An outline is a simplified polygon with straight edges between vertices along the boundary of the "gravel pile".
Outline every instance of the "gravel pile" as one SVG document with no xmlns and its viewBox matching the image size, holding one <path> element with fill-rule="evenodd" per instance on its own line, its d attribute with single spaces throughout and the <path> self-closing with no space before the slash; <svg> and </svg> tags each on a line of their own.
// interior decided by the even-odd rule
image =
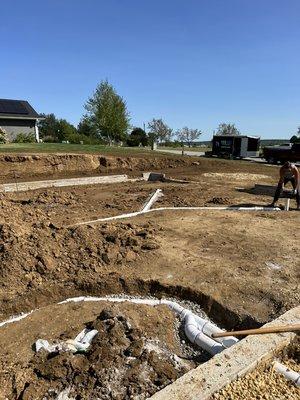
<svg viewBox="0 0 300 400">
<path fill-rule="evenodd" d="M 272 400 L 300 400 L 300 388 L 295 386 L 292 382 L 286 380 L 284 376 L 275 371 L 272 367 L 272 362 L 270 362 L 269 366 L 257 368 L 252 372 L 230 383 L 222 390 L 212 396 L 212 400 L 249 400 L 253 399 Z M 290 369 L 300 373 L 300 339 L 299 339 L 287 349 L 278 358 L 280 362 Z"/>
</svg>

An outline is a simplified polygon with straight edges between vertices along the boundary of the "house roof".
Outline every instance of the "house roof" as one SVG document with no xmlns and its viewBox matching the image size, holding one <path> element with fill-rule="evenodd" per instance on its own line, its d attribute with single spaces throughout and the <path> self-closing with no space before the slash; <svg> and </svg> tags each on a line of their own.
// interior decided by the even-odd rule
<svg viewBox="0 0 300 400">
<path fill-rule="evenodd" d="M 35 111 L 27 101 L 22 100 L 0 99 L 0 119 L 6 118 L 23 119 L 35 119 L 40 118 L 39 114 Z"/>
<path fill-rule="evenodd" d="M 222 138 L 247 138 L 260 139 L 260 137 L 259 136 L 245 135 L 219 135 L 215 134 L 214 136 L 213 134 L 213 138 L 219 138 L 217 137 Z"/>
</svg>

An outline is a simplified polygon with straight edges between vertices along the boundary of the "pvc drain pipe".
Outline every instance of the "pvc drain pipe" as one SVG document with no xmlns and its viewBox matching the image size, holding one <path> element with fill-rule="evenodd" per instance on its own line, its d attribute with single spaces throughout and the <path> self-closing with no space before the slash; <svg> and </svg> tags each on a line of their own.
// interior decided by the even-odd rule
<svg viewBox="0 0 300 400">
<path fill-rule="evenodd" d="M 213 333 L 222 331 L 220 329 L 210 322 L 194 314 L 189 310 L 177 303 L 169 300 L 164 300 L 136 298 L 116 297 L 106 296 L 108 297 L 78 296 L 80 297 L 69 298 L 58 303 L 60 305 L 72 302 L 96 302 L 103 301 L 120 303 L 127 301 L 136 304 L 143 304 L 151 306 L 166 305 L 177 314 L 179 318 L 183 321 L 185 333 L 190 341 L 213 355 L 214 355 L 220 352 L 234 344 L 238 341 L 236 338 L 218 338 L 218 341 L 209 336 Z M 39 309 L 29 312 L 29 313 L 14 317 L 0 323 L 0 327 L 27 317 L 27 316 Z"/>
<path fill-rule="evenodd" d="M 220 333 L 224 331 L 218 327 L 210 322 L 196 315 L 195 319 L 198 324 L 198 325 L 202 332 L 211 338 L 220 343 L 226 348 L 230 347 L 235 344 L 239 341 L 236 337 L 232 336 L 222 337 L 218 338 L 214 338 L 213 339 L 212 334 L 216 333 Z"/>
<path fill-rule="evenodd" d="M 152 206 L 160 197 L 164 196 L 161 189 L 157 189 L 150 197 L 150 198 L 144 205 L 141 210 L 141 212 L 145 212 L 149 210 Z"/>
<path fill-rule="evenodd" d="M 177 313 L 181 319 L 184 319 L 186 324 L 190 317 L 194 319 L 193 323 L 196 324 L 197 330 L 198 328 L 198 333 L 202 333 L 208 337 L 212 340 L 221 344 L 223 349 L 230 347 L 238 342 L 239 340 L 233 336 L 224 337 L 220 338 L 213 338 L 212 335 L 214 333 L 219 333 L 224 331 L 209 321 L 194 314 L 189 310 L 184 308 L 177 303 L 171 301 L 165 300 L 161 300 L 161 303 L 169 306 L 171 310 Z"/>
<path fill-rule="evenodd" d="M 137 304 L 146 304 L 151 306 L 166 305 L 179 316 L 180 319 L 183 320 L 185 333 L 190 341 L 208 352 L 212 355 L 214 355 L 235 344 L 239 340 L 233 337 L 220 338 L 216 339 L 212 338 L 212 333 L 222 332 L 222 330 L 210 322 L 194 314 L 189 310 L 183 307 L 177 303 L 172 301 L 161 299 L 163 300 L 145 299 L 131 299 L 111 297 L 83 297 L 71 298 L 63 301 L 57 304 L 62 304 L 70 302 L 89 301 L 104 301 L 119 302 L 128 301 Z"/>
<path fill-rule="evenodd" d="M 197 345 L 208 352 L 212 355 L 218 354 L 224 350 L 224 348 L 222 345 L 200 331 L 197 323 L 192 312 L 185 318 L 185 328 L 184 326 L 185 333 L 188 338 L 192 343 Z"/>
<path fill-rule="evenodd" d="M 162 207 L 158 208 L 139 211 L 131 213 L 127 213 L 115 216 L 109 217 L 99 218 L 99 219 L 82 222 L 67 226 L 72 227 L 84 225 L 89 225 L 100 222 L 104 222 L 121 219 L 125 219 L 135 217 L 144 214 L 153 212 L 168 211 L 191 210 L 200 211 L 204 211 L 212 210 L 216 211 L 220 210 L 233 211 L 264 211 L 268 212 L 273 211 L 282 211 L 277 207 L 237 207 L 221 206 L 216 207 Z"/>
<path fill-rule="evenodd" d="M 296 386 L 300 387 L 300 373 L 294 371 L 288 368 L 284 365 L 276 361 L 273 364 L 273 368 L 279 373 L 283 375 L 288 380 L 292 381 Z"/>
</svg>

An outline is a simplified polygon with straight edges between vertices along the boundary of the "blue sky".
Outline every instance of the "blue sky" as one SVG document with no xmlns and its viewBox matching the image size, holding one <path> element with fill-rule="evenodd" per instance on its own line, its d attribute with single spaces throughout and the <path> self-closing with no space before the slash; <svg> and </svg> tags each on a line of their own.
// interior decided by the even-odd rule
<svg viewBox="0 0 300 400">
<path fill-rule="evenodd" d="M 107 78 L 126 101 L 131 115 L 133 125 L 139 126 L 153 118 L 163 118 L 174 130 L 186 125 L 203 131 L 202 140 L 208 140 L 220 122 L 233 122 L 244 133 L 257 134 L 265 138 L 286 138 L 295 133 L 300 122 L 300 0 L 159 0 L 16 0 L 1 4 L 1 25 L 0 98 L 28 99 L 39 112 L 52 113 L 77 125 L 84 111 L 83 105 L 101 80 Z"/>
</svg>

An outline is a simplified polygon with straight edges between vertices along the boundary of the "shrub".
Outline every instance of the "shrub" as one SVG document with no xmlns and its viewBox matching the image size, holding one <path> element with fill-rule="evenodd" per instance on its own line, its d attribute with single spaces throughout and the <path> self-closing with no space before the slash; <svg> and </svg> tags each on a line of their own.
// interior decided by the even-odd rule
<svg viewBox="0 0 300 400">
<path fill-rule="evenodd" d="M 15 143 L 31 143 L 35 142 L 35 138 L 34 134 L 29 134 L 19 133 L 13 141 Z"/>
<path fill-rule="evenodd" d="M 47 143 L 57 143 L 60 141 L 57 139 L 58 138 L 50 135 L 48 135 L 46 136 L 41 138 L 42 142 Z"/>
<path fill-rule="evenodd" d="M 127 138 L 127 145 L 131 147 L 135 147 L 140 145 L 145 146 L 149 145 L 148 144 L 148 139 L 147 135 L 143 129 L 139 128 L 135 128 Z"/>
<path fill-rule="evenodd" d="M 101 139 L 89 136 L 88 136 L 81 134 L 74 133 L 67 135 L 65 139 L 70 143 L 75 144 L 88 144 L 93 145 L 100 144 L 104 144 L 104 141 Z"/>
<path fill-rule="evenodd" d="M 6 132 L 3 128 L 0 127 L 0 143 L 2 144 L 7 142 L 8 141 L 7 137 Z"/>
</svg>

